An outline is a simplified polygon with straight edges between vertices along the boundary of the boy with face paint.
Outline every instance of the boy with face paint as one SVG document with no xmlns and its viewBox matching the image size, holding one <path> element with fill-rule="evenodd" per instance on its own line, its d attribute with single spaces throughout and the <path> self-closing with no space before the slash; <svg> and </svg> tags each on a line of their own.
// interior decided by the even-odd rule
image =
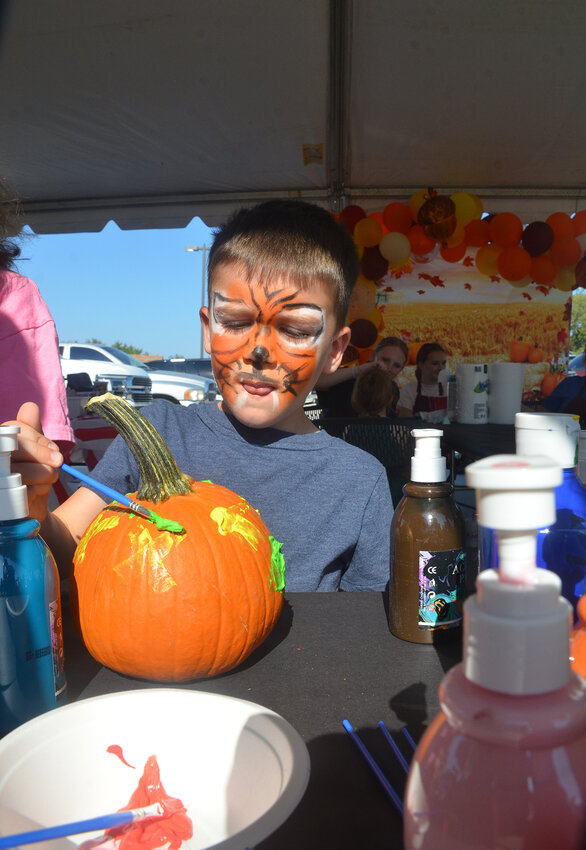
<svg viewBox="0 0 586 850">
<path fill-rule="evenodd" d="M 351 237 L 326 210 L 299 201 L 271 201 L 237 212 L 217 233 L 209 254 L 208 305 L 200 310 L 205 345 L 223 401 L 180 406 L 162 402 L 141 409 L 166 441 L 181 470 L 197 480 L 211 480 L 238 493 L 257 509 L 274 537 L 281 542 L 286 568 L 287 591 L 384 590 L 389 576 L 390 523 L 393 509 L 385 469 L 374 457 L 317 429 L 304 413 L 304 401 L 321 374 L 336 371 L 351 335 L 345 320 L 351 290 L 358 275 L 358 259 Z M 29 486 L 30 513 L 42 522 L 42 532 L 63 570 L 69 565 L 77 542 L 104 503 L 100 496 L 82 486 L 52 513 L 47 513 L 47 493 L 62 457 L 41 433 L 33 405 L 24 405 L 18 416 L 22 437 L 15 467 Z M 91 475 L 119 492 L 132 492 L 138 488 L 138 469 L 121 437 L 115 440 Z"/>
</svg>

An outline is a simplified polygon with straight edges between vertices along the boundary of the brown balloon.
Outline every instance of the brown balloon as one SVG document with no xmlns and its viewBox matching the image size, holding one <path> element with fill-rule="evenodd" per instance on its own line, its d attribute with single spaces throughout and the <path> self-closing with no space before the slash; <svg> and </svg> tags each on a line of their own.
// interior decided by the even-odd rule
<svg viewBox="0 0 586 850">
<path fill-rule="evenodd" d="M 554 234 L 552 228 L 546 222 L 540 221 L 534 221 L 526 226 L 523 232 L 521 242 L 526 251 L 533 257 L 543 254 L 551 247 L 554 239 Z"/>
<path fill-rule="evenodd" d="M 363 276 L 369 280 L 374 281 L 381 279 L 388 271 L 389 263 L 381 254 L 378 247 L 365 247 L 361 261 L 361 271 Z"/>
<path fill-rule="evenodd" d="M 357 319 L 350 325 L 351 333 L 351 344 L 357 348 L 362 349 L 371 347 L 377 339 L 378 331 L 374 324 L 370 320 L 364 319 Z"/>
</svg>

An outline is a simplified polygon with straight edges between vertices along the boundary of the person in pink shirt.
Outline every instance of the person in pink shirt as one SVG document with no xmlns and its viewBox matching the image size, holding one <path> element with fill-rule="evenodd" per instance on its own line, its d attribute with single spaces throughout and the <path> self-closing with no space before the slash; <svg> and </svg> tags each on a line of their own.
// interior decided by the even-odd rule
<svg viewBox="0 0 586 850">
<path fill-rule="evenodd" d="M 20 255 L 20 248 L 13 239 L 21 232 L 22 226 L 18 219 L 18 202 L 10 196 L 5 186 L 0 186 L 0 422 L 16 419 L 19 408 L 25 402 L 35 401 L 39 407 L 44 434 L 57 444 L 62 453 L 67 454 L 74 445 L 75 441 L 68 414 L 65 384 L 61 372 L 56 329 L 51 315 L 35 283 L 14 270 L 15 259 Z"/>
</svg>

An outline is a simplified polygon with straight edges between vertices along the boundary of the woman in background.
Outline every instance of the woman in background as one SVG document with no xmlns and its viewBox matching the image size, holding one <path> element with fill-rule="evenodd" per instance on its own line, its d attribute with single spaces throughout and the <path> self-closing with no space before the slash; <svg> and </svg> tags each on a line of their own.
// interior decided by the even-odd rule
<svg viewBox="0 0 586 850">
<path fill-rule="evenodd" d="M 352 395 L 356 381 L 373 370 L 380 370 L 389 374 L 394 385 L 395 390 L 386 414 L 395 417 L 398 398 L 398 388 L 395 383 L 395 379 L 404 367 L 408 356 L 408 350 L 404 341 L 397 337 L 392 336 L 383 338 L 375 348 L 371 360 L 361 364 L 348 367 L 342 367 L 330 375 L 324 375 L 319 378 L 316 384 L 320 405 L 326 409 L 328 417 L 346 417 L 355 416 L 356 412 L 352 404 Z"/>
<path fill-rule="evenodd" d="M 428 421 L 442 420 L 442 412 L 447 412 L 447 384 L 445 380 L 440 379 L 440 373 L 446 369 L 446 352 L 440 344 L 436 342 L 423 344 L 417 354 L 415 375 L 417 379 L 410 382 L 401 388 L 398 406 L 400 417 L 419 417 Z"/>
<path fill-rule="evenodd" d="M 21 250 L 14 240 L 22 231 L 18 202 L 4 184 L 0 184 L 0 422 L 16 419 L 19 408 L 26 400 L 38 403 L 44 434 L 58 445 L 62 453 L 68 453 L 75 443 L 68 413 L 65 386 L 61 370 L 56 329 L 51 315 L 34 282 L 14 271 L 15 261 Z"/>
</svg>

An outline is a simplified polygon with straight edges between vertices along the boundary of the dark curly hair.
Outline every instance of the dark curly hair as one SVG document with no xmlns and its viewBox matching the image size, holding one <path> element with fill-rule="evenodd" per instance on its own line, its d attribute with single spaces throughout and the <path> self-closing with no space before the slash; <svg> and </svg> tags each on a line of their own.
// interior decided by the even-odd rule
<svg viewBox="0 0 586 850">
<path fill-rule="evenodd" d="M 4 179 L 0 177 L 0 269 L 10 269 L 14 268 L 14 262 L 21 252 L 20 248 L 14 240 L 22 231 L 21 210 L 19 201 Z"/>
</svg>

